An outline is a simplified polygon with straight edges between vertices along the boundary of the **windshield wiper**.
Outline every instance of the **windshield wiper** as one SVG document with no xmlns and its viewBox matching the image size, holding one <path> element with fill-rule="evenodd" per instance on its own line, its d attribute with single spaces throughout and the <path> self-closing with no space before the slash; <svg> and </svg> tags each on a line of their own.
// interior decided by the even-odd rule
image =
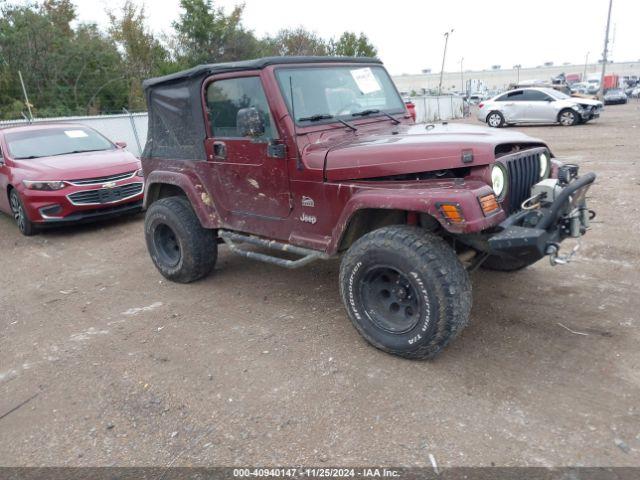
<svg viewBox="0 0 640 480">
<path fill-rule="evenodd" d="M 59 154 L 48 155 L 51 156 L 60 156 L 70 154 L 84 153 L 86 152 L 105 151 L 109 149 L 88 149 L 86 150 L 75 150 L 67 152 L 57 153 Z"/>
<path fill-rule="evenodd" d="M 376 113 L 380 113 L 380 110 L 378 109 L 368 109 L 358 112 L 350 114 L 355 117 L 356 116 L 367 116 Z"/>
<path fill-rule="evenodd" d="M 296 119 L 299 121 L 307 121 L 314 122 L 322 120 L 331 119 L 335 116 L 328 114 L 315 114 L 307 117 L 303 117 Z M 352 125 L 341 119 L 336 119 L 336 121 L 344 125 L 353 131 L 357 131 L 357 128 Z"/>
<path fill-rule="evenodd" d="M 15 157 L 16 160 L 29 159 L 41 158 L 41 156 L 29 155 L 31 156 L 19 157 Z"/>
<path fill-rule="evenodd" d="M 360 112 L 353 113 L 352 116 L 366 116 L 379 113 L 385 116 L 394 122 L 395 125 L 402 123 L 394 117 L 388 113 L 380 110 L 378 109 L 368 109 Z"/>
<path fill-rule="evenodd" d="M 338 119 L 336 120 L 350 129 L 355 132 L 357 129 L 356 127 L 341 119 Z"/>
<path fill-rule="evenodd" d="M 300 121 L 309 121 L 314 122 L 326 119 L 330 119 L 333 118 L 333 115 L 327 114 L 315 114 L 310 116 L 298 118 L 297 120 Z"/>
</svg>

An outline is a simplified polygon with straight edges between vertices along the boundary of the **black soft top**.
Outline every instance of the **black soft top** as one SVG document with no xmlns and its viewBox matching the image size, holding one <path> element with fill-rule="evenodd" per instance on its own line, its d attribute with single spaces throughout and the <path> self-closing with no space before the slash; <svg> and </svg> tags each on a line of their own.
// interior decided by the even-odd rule
<svg viewBox="0 0 640 480">
<path fill-rule="evenodd" d="M 232 72 L 263 69 L 268 66 L 275 65 L 327 63 L 347 63 L 380 64 L 381 60 L 364 57 L 296 56 L 281 56 L 234 62 L 200 65 L 187 70 L 159 77 L 148 79 L 143 82 L 148 109 L 148 128 L 147 139 L 142 157 L 149 158 L 196 160 L 205 160 L 204 141 L 206 137 L 206 130 L 200 95 L 202 83 L 209 75 Z"/>
</svg>

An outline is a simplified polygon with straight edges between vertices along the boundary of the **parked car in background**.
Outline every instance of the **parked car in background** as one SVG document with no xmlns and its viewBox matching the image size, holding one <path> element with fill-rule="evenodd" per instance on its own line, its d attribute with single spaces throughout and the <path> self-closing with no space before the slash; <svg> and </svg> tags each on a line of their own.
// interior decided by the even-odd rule
<svg viewBox="0 0 640 480">
<path fill-rule="evenodd" d="M 606 91 L 603 98 L 605 105 L 618 104 L 626 104 L 628 98 L 624 91 L 624 90 L 617 88 L 613 88 Z"/>
<path fill-rule="evenodd" d="M 409 98 L 404 98 L 404 102 L 408 112 L 414 121 L 416 120 L 416 107 L 414 102 Z"/>
<path fill-rule="evenodd" d="M 594 95 L 598 93 L 600 89 L 600 81 L 595 79 L 591 79 L 587 81 L 587 93 Z"/>
<path fill-rule="evenodd" d="M 478 93 L 472 93 L 468 98 L 468 102 L 472 105 L 476 105 L 480 103 L 483 99 L 484 98 L 482 94 Z"/>
<path fill-rule="evenodd" d="M 600 101 L 583 98 L 574 98 L 554 89 L 542 88 L 523 88 L 509 91 L 479 104 L 477 115 L 478 120 L 485 122 L 492 127 L 500 127 L 511 124 L 530 123 L 559 123 L 565 126 L 569 126 L 584 123 L 599 116 L 603 105 Z"/>
<path fill-rule="evenodd" d="M 11 127 L 0 129 L 0 211 L 13 216 L 22 234 L 29 235 L 35 234 L 40 226 L 61 224 L 103 218 L 142 210 L 144 183 L 140 161 L 124 149 L 125 143 L 113 143 L 96 131 L 86 126 L 71 124 L 48 124 Z"/>
<path fill-rule="evenodd" d="M 636 86 L 632 91 L 630 96 L 634 98 L 640 98 L 640 86 Z"/>
</svg>

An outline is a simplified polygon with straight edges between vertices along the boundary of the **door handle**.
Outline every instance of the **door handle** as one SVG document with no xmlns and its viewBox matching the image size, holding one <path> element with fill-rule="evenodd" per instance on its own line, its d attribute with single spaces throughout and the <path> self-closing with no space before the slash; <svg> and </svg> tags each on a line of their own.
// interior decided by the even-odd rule
<svg viewBox="0 0 640 480">
<path fill-rule="evenodd" d="M 213 143 L 213 153 L 215 158 L 219 159 L 226 160 L 227 156 L 227 148 L 225 143 L 220 141 L 217 141 Z"/>
</svg>

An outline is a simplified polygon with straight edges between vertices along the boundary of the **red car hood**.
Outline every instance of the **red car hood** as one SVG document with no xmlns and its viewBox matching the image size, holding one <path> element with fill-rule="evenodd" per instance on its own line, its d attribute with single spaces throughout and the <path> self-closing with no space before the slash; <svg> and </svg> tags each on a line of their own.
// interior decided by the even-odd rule
<svg viewBox="0 0 640 480">
<path fill-rule="evenodd" d="M 130 153 L 120 149 L 97 152 L 90 152 L 57 156 L 44 157 L 26 160 L 16 160 L 15 162 L 29 180 L 73 180 L 106 176 L 140 169 L 140 161 Z"/>
<path fill-rule="evenodd" d="M 494 162 L 496 146 L 509 143 L 543 145 L 544 142 L 516 131 L 495 129 L 464 124 L 453 124 L 431 125 L 418 124 L 416 125 L 403 125 L 393 128 L 361 129 L 357 132 L 344 134 L 342 130 L 339 135 L 326 133 L 305 149 L 304 157 L 310 168 L 323 168 L 326 159 L 325 177 L 330 180 L 350 180 L 482 165 Z M 462 151 L 472 151 L 474 161 L 466 164 L 462 162 Z"/>
</svg>

